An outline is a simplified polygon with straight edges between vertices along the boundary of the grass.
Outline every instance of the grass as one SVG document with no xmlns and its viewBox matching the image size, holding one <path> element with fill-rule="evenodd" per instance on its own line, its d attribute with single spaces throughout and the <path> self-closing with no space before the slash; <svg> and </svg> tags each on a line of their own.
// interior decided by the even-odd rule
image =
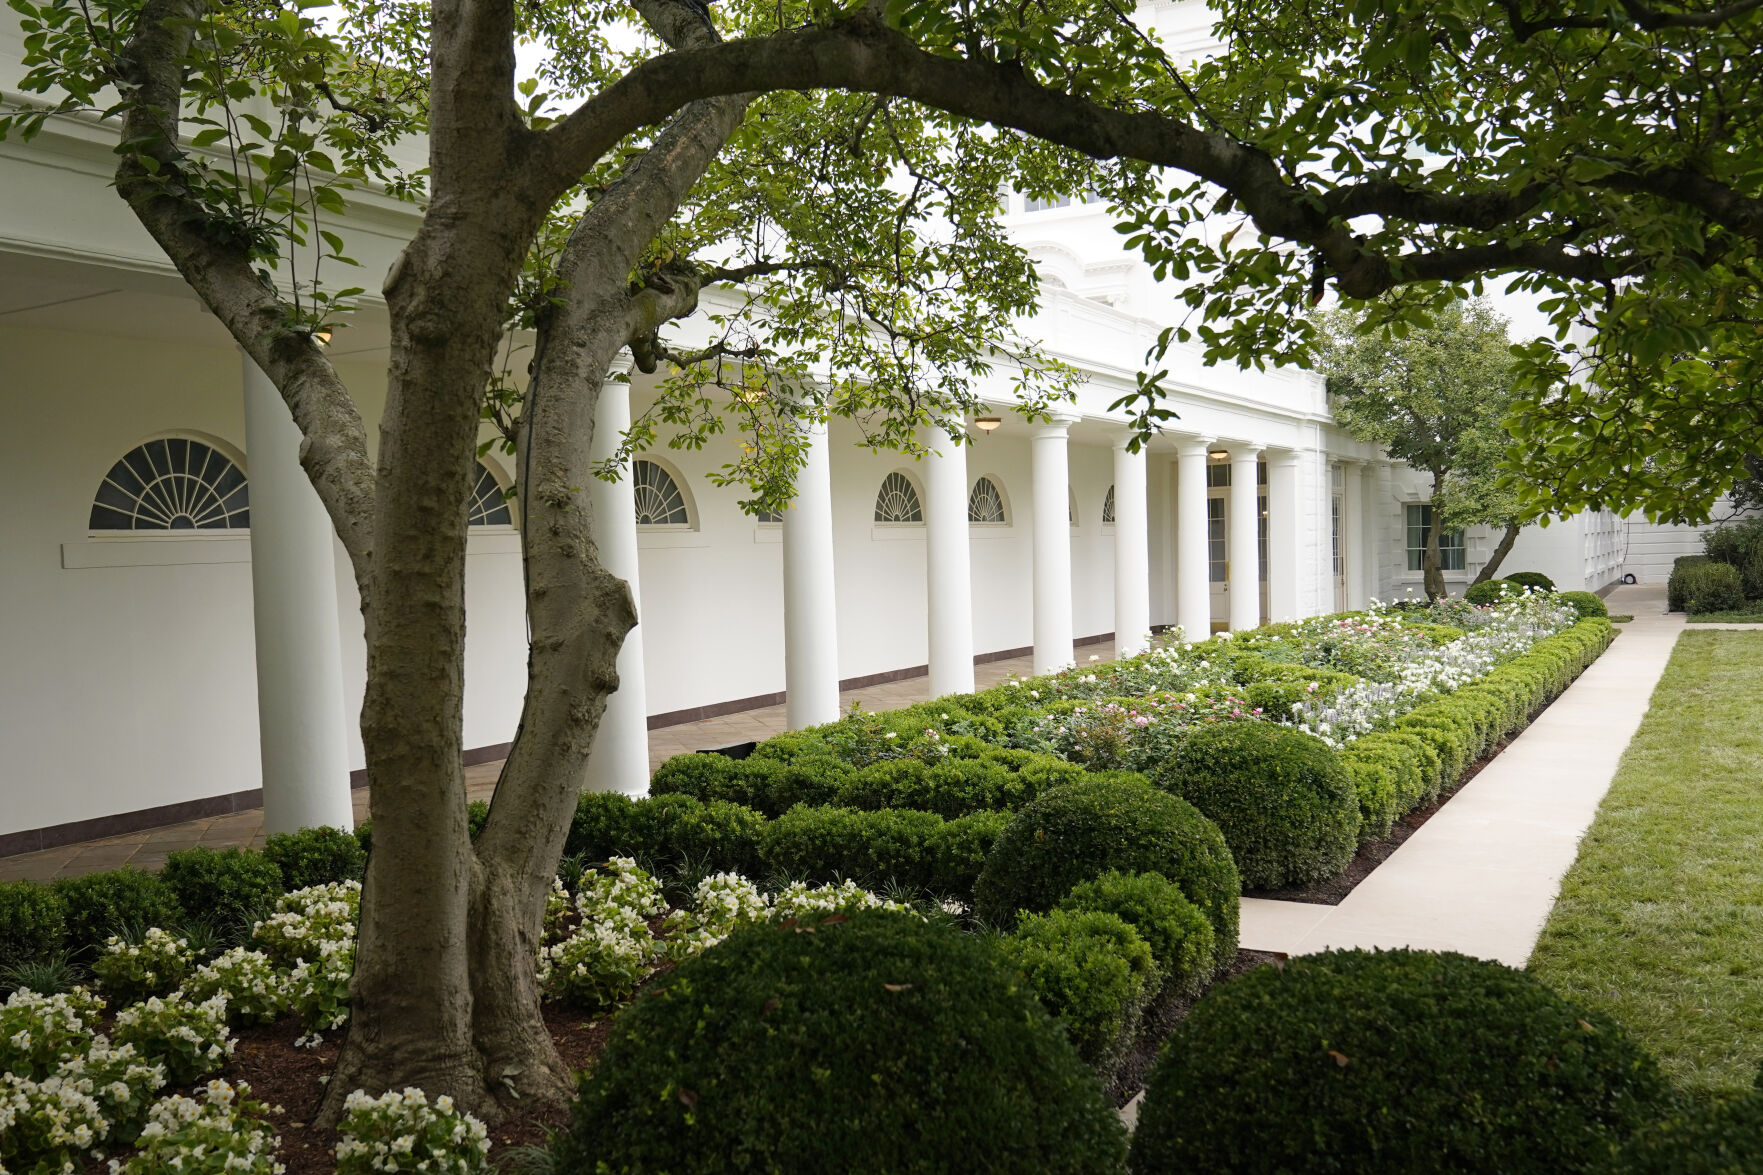
<svg viewBox="0 0 1763 1175">
<path fill-rule="evenodd" d="M 1763 632 L 1689 631 L 1680 638 L 1646 716 L 1585 839 L 1531 960 L 1530 970 L 1562 994 L 1612 1015 L 1646 1044 L 1679 1088 L 1700 1094 L 1750 1089 L 1763 1055 L 1763 742 Z"/>
</svg>

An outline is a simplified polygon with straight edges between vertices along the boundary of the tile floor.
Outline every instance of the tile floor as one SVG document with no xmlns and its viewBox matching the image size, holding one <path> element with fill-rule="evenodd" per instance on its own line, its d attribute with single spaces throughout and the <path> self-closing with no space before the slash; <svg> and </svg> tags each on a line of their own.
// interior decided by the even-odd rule
<svg viewBox="0 0 1763 1175">
<path fill-rule="evenodd" d="M 22 879 L 45 880 L 116 868 L 126 863 L 151 870 L 161 865 L 169 853 L 192 847 L 260 847 L 264 838 L 261 809 L 257 809 L 0 858 L 0 881 Z M 778 705 L 650 731 L 651 770 L 676 754 L 767 738 L 785 730 L 785 706 Z M 927 700 L 928 678 L 923 676 L 842 693 L 841 699 L 846 708 L 856 701 L 872 711 L 898 708 Z M 996 684 L 1013 674 L 1028 674 L 1032 660 L 1026 656 L 977 666 L 976 679 L 980 689 Z M 503 764 L 497 761 L 466 768 L 467 793 L 472 800 L 489 799 Z M 1113 642 L 1080 646 L 1076 652 L 1081 662 L 1093 655 L 1104 661 L 1113 658 Z M 360 788 L 353 793 L 356 820 L 366 819 L 368 792 Z"/>
</svg>

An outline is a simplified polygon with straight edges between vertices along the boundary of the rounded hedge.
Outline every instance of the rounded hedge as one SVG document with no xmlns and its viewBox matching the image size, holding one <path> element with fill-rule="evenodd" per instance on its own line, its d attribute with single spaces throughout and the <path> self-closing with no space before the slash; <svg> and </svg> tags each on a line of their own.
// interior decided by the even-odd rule
<svg viewBox="0 0 1763 1175">
<path fill-rule="evenodd" d="M 1554 581 L 1548 576 L 1542 573 L 1533 571 L 1519 571 L 1504 577 L 1506 582 L 1522 588 L 1530 588 L 1553 593 L 1556 589 Z"/>
<path fill-rule="evenodd" d="M 61 897 L 55 890 L 32 881 L 0 882 L 0 968 L 43 961 L 61 949 L 66 937 L 65 911 Z"/>
<path fill-rule="evenodd" d="M 354 834 L 332 827 L 321 826 L 268 836 L 263 847 L 263 855 L 280 869 L 283 887 L 291 891 L 315 885 L 363 879 L 367 854 Z"/>
<path fill-rule="evenodd" d="M 1146 942 L 1158 967 L 1163 990 L 1196 995 L 1204 983 L 1216 953 L 1215 932 L 1203 913 L 1171 881 L 1157 873 L 1123 873 L 1112 871 L 1075 886 L 1058 905 L 1060 910 L 1101 912 L 1114 915 L 1126 923 Z"/>
<path fill-rule="evenodd" d="M 267 915 L 284 889 L 281 871 L 275 862 L 263 854 L 234 848 L 219 850 L 200 847 L 169 853 L 161 876 L 180 906 L 187 912 L 199 914 L 217 926 L 233 929 Z"/>
<path fill-rule="evenodd" d="M 1593 593 L 1584 591 L 1570 591 L 1557 594 L 1558 602 L 1569 604 L 1574 608 L 1579 620 L 1595 617 L 1608 617 L 1608 610 L 1604 600 Z"/>
<path fill-rule="evenodd" d="M 1208 976 L 1237 949 L 1241 883 L 1223 834 L 1189 802 L 1152 786 L 1140 776 L 1120 775 L 1052 789 L 1023 807 L 1002 830 L 975 885 L 974 913 L 983 921 L 1002 927 L 1013 927 L 1020 912 L 1040 913 L 1052 909 L 1080 883 L 1111 871 L 1162 874 L 1202 911 L 1214 930 L 1214 952 L 1205 969 Z"/>
<path fill-rule="evenodd" d="M 1473 605 L 1484 606 L 1499 603 L 1506 592 L 1506 581 L 1501 579 L 1491 579 L 1470 585 L 1464 594 L 1464 600 Z"/>
<path fill-rule="evenodd" d="M 1667 1088 L 1652 1060 L 1610 1020 L 1562 999 L 1525 972 L 1452 953 L 1352 950 L 1295 958 L 1280 967 L 1261 967 L 1213 990 L 1174 1031 L 1147 1084 L 1129 1164 L 1134 1175 L 1195 1171 L 1575 1172 L 1608 1160 L 1621 1140 L 1655 1116 Z"/>
<path fill-rule="evenodd" d="M 871 911 L 785 925 L 752 925 L 660 978 L 614 1019 L 604 1054 L 582 1082 L 570 1128 L 556 1146 L 556 1170 L 614 1173 L 758 1171 L 779 1173 L 1050 1172 L 1088 1173 L 1118 1170 L 1126 1149 L 1124 1130 L 1100 1086 L 1044 1010 L 989 940 L 907 914 Z"/>
<path fill-rule="evenodd" d="M 1692 1108 L 1645 1128 L 1623 1148 L 1608 1168 L 1609 1175 L 1746 1175 L 1763 1170 L 1763 1097 L 1755 1093 Z"/>
<path fill-rule="evenodd" d="M 1081 1059 L 1103 1072 L 1111 1071 L 1136 1033 L 1144 1007 L 1156 993 L 1159 974 L 1151 949 L 1133 927 L 1113 913 L 1057 909 L 1049 913 L 1026 915 L 1013 933 L 999 938 L 1001 952 L 1016 966 L 1049 1013 L 1064 1026 Z"/>
<path fill-rule="evenodd" d="M 1334 876 L 1343 870 L 1356 852 L 1361 816 L 1352 776 L 1325 743 L 1309 734 L 1269 722 L 1236 722 L 1197 726 L 1187 733 L 1153 773 L 1155 783 L 1190 802 L 1222 830 L 1245 889 L 1277 889 Z"/>
<path fill-rule="evenodd" d="M 56 880 L 52 887 L 63 903 L 68 949 L 76 953 L 100 947 L 109 935 L 130 927 L 139 929 L 174 926 L 181 918 L 182 911 L 168 884 L 158 875 L 146 873 L 127 865 L 119 869 Z"/>
</svg>

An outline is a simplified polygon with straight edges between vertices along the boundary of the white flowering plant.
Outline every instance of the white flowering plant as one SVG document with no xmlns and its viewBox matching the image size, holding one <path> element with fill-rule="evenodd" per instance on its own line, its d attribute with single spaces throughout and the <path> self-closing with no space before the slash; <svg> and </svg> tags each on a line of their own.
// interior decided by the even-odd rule
<svg viewBox="0 0 1763 1175">
<path fill-rule="evenodd" d="M 299 962 L 286 976 L 288 1006 L 299 1015 L 309 1034 L 301 1043 L 316 1046 L 316 1033 L 341 1028 L 349 1019 L 349 983 L 355 965 L 355 943 L 353 939 L 345 940 L 320 940 L 316 957 Z"/>
<path fill-rule="evenodd" d="M 905 903 L 884 899 L 862 888 L 852 881 L 846 880 L 838 883 L 810 886 L 803 882 L 793 882 L 775 895 L 772 902 L 772 917 L 779 922 L 835 913 L 850 913 L 862 910 L 879 909 L 901 912 L 912 912 L 913 908 Z"/>
<path fill-rule="evenodd" d="M 182 983 L 181 991 L 187 999 L 199 1003 L 217 995 L 226 996 L 229 1022 L 236 1026 L 254 1023 L 270 1023 L 291 1007 L 291 983 L 287 974 L 277 969 L 265 953 L 241 946 L 233 948 L 200 967 Z"/>
<path fill-rule="evenodd" d="M 101 955 L 91 966 L 101 989 L 119 1006 L 138 1002 L 152 996 L 164 996 L 176 989 L 194 963 L 194 953 L 186 940 L 158 927 L 148 928 L 135 942 L 117 935 L 108 936 Z"/>
<path fill-rule="evenodd" d="M 538 979 L 559 999 L 590 1011 L 613 1006 L 628 997 L 651 971 L 658 947 L 644 917 L 625 906 L 610 905 L 593 912 L 584 909 L 582 922 L 561 942 L 541 949 L 538 965 Z"/>
<path fill-rule="evenodd" d="M 275 1131 L 264 1119 L 271 1109 L 249 1099 L 250 1087 L 243 1083 L 233 1086 L 222 1080 L 211 1080 L 203 1090 L 200 1099 L 176 1095 L 162 1099 L 153 1105 L 139 1137 L 139 1149 L 125 1161 L 110 1160 L 110 1175 L 281 1175 L 285 1167 L 275 1157 L 281 1143 Z"/>
<path fill-rule="evenodd" d="M 277 967 L 292 968 L 301 961 L 319 958 L 326 942 L 354 941 L 359 918 L 361 886 L 359 882 L 347 881 L 312 886 L 282 895 L 270 917 L 255 923 L 252 936 Z"/>
<path fill-rule="evenodd" d="M 220 994 L 197 1004 L 176 992 L 167 998 L 154 997 L 118 1012 L 115 1023 L 115 1037 L 120 1043 L 132 1045 L 141 1055 L 164 1064 L 169 1080 L 176 1085 L 188 1084 L 220 1070 L 232 1055 L 236 1044 L 227 1027 L 227 998 Z"/>
<path fill-rule="evenodd" d="M 766 920 L 770 912 L 770 902 L 756 885 L 738 874 L 725 872 L 706 877 L 696 887 L 690 906 L 670 912 L 662 925 L 663 934 L 662 951 L 666 958 L 676 963 L 692 957 L 721 942 L 739 925 Z"/>
<path fill-rule="evenodd" d="M 607 909 L 616 908 L 625 909 L 641 917 L 662 913 L 667 905 L 660 882 L 628 857 L 613 857 L 591 875 L 584 875 L 583 884 L 576 898 L 576 910 L 585 918 L 596 916 Z"/>
<path fill-rule="evenodd" d="M 569 892 L 560 876 L 553 876 L 551 890 L 547 894 L 544 918 L 544 932 L 547 940 L 556 940 L 565 936 L 571 923 L 574 907 Z"/>
<path fill-rule="evenodd" d="M 112 1045 L 104 1035 L 98 1035 L 87 1053 L 68 1062 L 59 1074 L 63 1082 L 96 1101 L 108 1126 L 108 1140 L 116 1144 L 128 1144 L 134 1140 L 143 1125 L 151 1099 L 167 1084 L 166 1066 L 142 1056 L 131 1044 Z"/>
<path fill-rule="evenodd" d="M 38 1080 L 57 1072 L 67 1062 L 86 1053 L 94 1039 L 98 1017 L 105 1007 L 104 1002 L 83 987 L 57 995 L 41 995 L 23 987 L 13 992 L 0 1009 L 0 1071 Z"/>
<path fill-rule="evenodd" d="M 377 1175 L 382 1172 L 428 1172 L 437 1175 L 472 1175 L 493 1170 L 487 1158 L 490 1144 L 483 1122 L 457 1109 L 451 1098 L 441 1095 L 431 1104 L 422 1090 L 408 1087 L 401 1092 L 391 1090 L 376 1099 L 358 1089 L 347 1096 L 335 1151 L 337 1175 Z"/>
<path fill-rule="evenodd" d="M 58 1074 L 39 1081 L 10 1072 L 0 1072 L 0 1168 L 22 1175 L 33 1175 L 76 1170 L 78 1155 L 103 1142 L 109 1127 L 98 1100 Z"/>
</svg>

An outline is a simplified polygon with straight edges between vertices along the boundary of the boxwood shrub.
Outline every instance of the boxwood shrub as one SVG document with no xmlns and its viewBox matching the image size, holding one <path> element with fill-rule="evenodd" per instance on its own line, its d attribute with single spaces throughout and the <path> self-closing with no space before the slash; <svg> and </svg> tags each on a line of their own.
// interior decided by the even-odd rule
<svg viewBox="0 0 1763 1175">
<path fill-rule="evenodd" d="M 1295 958 L 1280 967 L 1261 967 L 1212 991 L 1175 1030 L 1149 1079 L 1134 1138 L 1131 1169 L 1137 1175 L 1196 1171 L 1511 1172 L 1579 1172 L 1608 1160 L 1620 1141 L 1656 1114 L 1667 1088 L 1655 1065 L 1613 1021 L 1570 1003 L 1522 971 L 1452 953 L 1352 950 Z"/>
<path fill-rule="evenodd" d="M 38 962 L 61 950 L 66 939 L 65 911 L 60 893 L 50 887 L 31 881 L 0 882 L 0 968 Z"/>
<path fill-rule="evenodd" d="M 1023 916 L 1014 932 L 999 938 L 1001 951 L 1022 974 L 1044 1007 L 1064 1026 L 1080 1057 L 1105 1079 L 1112 1074 L 1136 1034 L 1147 1002 L 1156 994 L 1160 977 L 1150 947 L 1134 928 L 1114 913 L 1058 909 L 1048 913 Z"/>
<path fill-rule="evenodd" d="M 1123 873 L 1112 871 L 1077 885 L 1059 902 L 1059 910 L 1100 912 L 1114 915 L 1130 925 L 1146 943 L 1158 968 L 1160 984 L 1157 994 L 1196 995 L 1203 986 L 1215 955 L 1215 932 L 1203 913 L 1172 883 L 1158 873 Z"/>
<path fill-rule="evenodd" d="M 1153 787 L 1141 777 L 1116 775 L 1054 789 L 1026 805 L 1005 825 L 975 885 L 974 913 L 984 922 L 1004 928 L 1014 927 L 1020 912 L 1039 913 L 1052 909 L 1079 884 L 1112 871 L 1162 874 L 1202 911 L 1214 930 L 1214 952 L 1204 971 L 1208 977 L 1236 954 L 1241 883 L 1222 832 L 1187 801 Z"/>
<path fill-rule="evenodd" d="M 1591 592 L 1583 591 L 1560 592 L 1557 598 L 1558 602 L 1569 604 L 1575 609 L 1578 619 L 1608 616 L 1608 609 L 1603 599 Z"/>
<path fill-rule="evenodd" d="M 639 1172 L 764 1171 L 787 1175 L 892 1175 L 899 1172 L 1050 1172 L 1083 1175 L 1120 1169 L 1126 1136 L 1100 1085 L 990 940 L 908 915 L 870 911 L 792 927 L 753 925 L 660 978 L 614 1019 L 603 1057 L 583 1079 L 569 1129 L 556 1145 L 554 1169 L 632 1175 Z"/>
<path fill-rule="evenodd" d="M 262 853 L 280 869 L 283 887 L 291 891 L 314 885 L 361 879 L 365 871 L 366 852 L 352 834 L 333 827 L 322 826 L 268 836 Z"/>
<path fill-rule="evenodd" d="M 1521 588 L 1527 588 L 1539 590 L 1546 592 L 1553 592 L 1557 589 L 1554 581 L 1544 573 L 1533 571 L 1519 571 L 1504 577 L 1505 581 Z"/>
<path fill-rule="evenodd" d="M 1609 1175 L 1742 1175 L 1763 1170 L 1763 1095 L 1753 1094 L 1689 1105 L 1642 1130 L 1622 1148 L 1607 1170 Z"/>
<path fill-rule="evenodd" d="M 68 949 L 77 953 L 95 950 L 110 935 L 122 929 L 174 926 L 183 914 L 170 886 L 159 876 L 126 866 L 119 869 L 56 880 L 52 886 L 63 903 Z"/>
<path fill-rule="evenodd" d="M 230 930 L 268 914 L 284 890 L 282 874 L 276 863 L 263 853 L 232 848 L 221 850 L 197 847 L 168 854 L 161 876 L 182 909 L 202 917 L 216 926 Z"/>
<path fill-rule="evenodd" d="M 1464 593 L 1464 599 L 1472 605 L 1485 606 L 1499 603 L 1507 591 L 1507 581 L 1502 579 L 1489 579 L 1469 586 Z"/>
<path fill-rule="evenodd" d="M 1326 743 L 1308 734 L 1269 722 L 1231 722 L 1193 727 L 1152 774 L 1153 782 L 1190 802 L 1221 829 L 1246 889 L 1277 889 L 1334 876 L 1343 870 L 1356 850 L 1360 820 L 1358 799 L 1350 776 Z"/>
</svg>

